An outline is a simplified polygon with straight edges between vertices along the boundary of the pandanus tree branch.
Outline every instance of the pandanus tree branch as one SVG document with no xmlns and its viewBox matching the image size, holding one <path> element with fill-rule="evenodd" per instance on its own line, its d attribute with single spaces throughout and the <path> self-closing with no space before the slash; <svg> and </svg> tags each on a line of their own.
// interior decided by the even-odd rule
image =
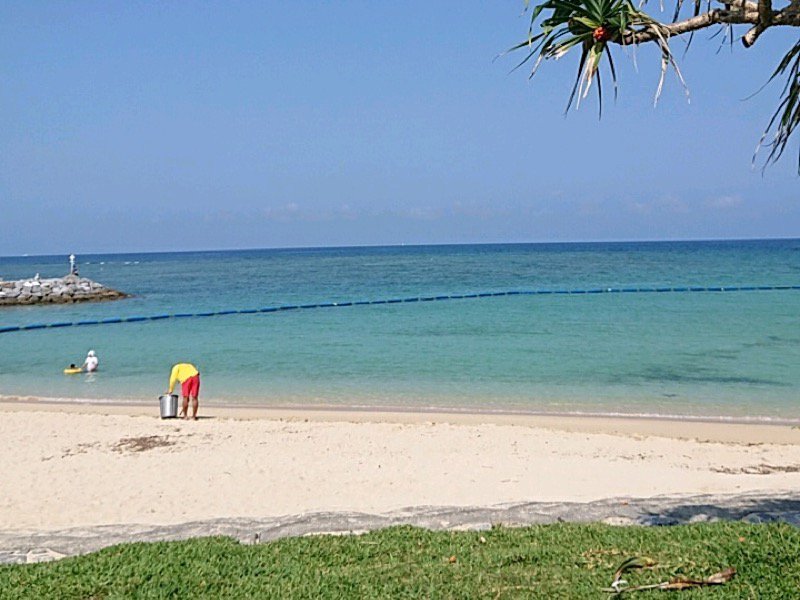
<svg viewBox="0 0 800 600">
<path fill-rule="evenodd" d="M 758 23 L 745 34 L 742 40 L 745 47 L 750 47 L 755 43 L 758 38 L 768 27 L 772 25 L 773 19 L 772 3 L 771 0 L 758 0 Z"/>
<path fill-rule="evenodd" d="M 711 10 L 684 20 L 666 24 L 660 24 L 659 28 L 662 35 L 673 37 L 707 28 L 716 24 L 750 24 L 755 25 L 742 38 L 744 47 L 751 47 L 762 33 L 771 26 L 789 26 L 800 27 L 800 11 L 793 10 L 791 5 L 782 11 L 773 11 L 771 0 L 760 0 L 758 4 L 748 1 L 734 0 L 723 4 L 723 8 Z M 652 29 L 636 31 L 629 31 L 612 40 L 617 43 L 626 44 L 635 44 L 656 41 L 659 37 Z"/>
<path fill-rule="evenodd" d="M 567 104 L 568 109 L 585 97 L 595 79 L 602 114 L 601 63 L 605 60 L 613 82 L 615 97 L 617 89 L 616 71 L 610 48 L 614 45 L 629 46 L 655 42 L 661 51 L 661 76 L 656 93 L 656 101 L 660 95 L 666 71 L 671 67 L 683 85 L 683 78 L 669 46 L 671 38 L 687 35 L 690 41 L 695 32 L 717 25 L 728 27 L 743 25 L 751 26 L 741 39 L 746 48 L 753 46 L 763 33 L 774 26 L 800 27 L 800 0 L 790 0 L 788 4 L 775 11 L 772 0 L 717 0 L 721 7 L 711 8 L 711 0 L 692 0 L 692 16 L 679 20 L 685 0 L 677 0 L 672 23 L 662 23 L 641 10 L 645 0 L 637 7 L 629 0 L 547 0 L 532 7 L 528 39 L 510 49 L 528 51 L 518 68 L 532 59 L 531 77 L 545 60 L 561 58 L 573 48 L 581 49 L 577 76 Z M 783 58 L 768 80 L 786 76 L 780 104 L 769 123 L 759 145 L 770 149 L 766 164 L 779 160 L 792 135 L 800 124 L 800 40 Z M 701 13 L 704 4 L 707 11 Z"/>
<path fill-rule="evenodd" d="M 643 30 L 626 32 L 621 34 L 616 42 L 623 44 L 637 44 L 655 41 L 663 37 L 674 37 L 704 29 L 716 24 L 755 24 L 759 22 L 758 10 L 755 4 L 750 2 L 737 2 L 728 5 L 728 8 L 715 9 L 681 21 L 668 24 L 660 24 Z"/>
</svg>

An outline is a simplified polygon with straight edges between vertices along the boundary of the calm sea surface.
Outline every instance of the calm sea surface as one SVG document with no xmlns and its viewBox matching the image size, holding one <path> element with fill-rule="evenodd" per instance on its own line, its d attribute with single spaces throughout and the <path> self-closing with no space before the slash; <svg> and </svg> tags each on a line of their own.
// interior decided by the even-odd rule
<svg viewBox="0 0 800 600">
<path fill-rule="evenodd" d="M 640 293 L 573 295 L 523 295 L 443 301 L 344 307 L 42 330 L 0 334 L 0 395 L 28 395 L 55 398 L 155 400 L 165 387 L 172 362 L 192 361 L 202 370 L 201 400 L 237 404 L 362 406 L 572 413 L 637 414 L 800 420 L 800 290 L 721 293 Z M 129 299 L 101 304 L 0 308 L 0 326 L 140 315 L 244 309 L 278 305 L 368 300 L 514 290 L 631 287 L 800 285 L 800 240 L 765 241 L 488 245 L 276 250 L 78 256 L 80 274 L 134 295 Z M 5 279 L 63 276 L 67 269 L 66 257 L 0 258 L 0 275 Z M 94 375 L 64 376 L 61 370 L 70 362 L 80 363 L 89 349 L 97 351 L 102 369 Z"/>
</svg>

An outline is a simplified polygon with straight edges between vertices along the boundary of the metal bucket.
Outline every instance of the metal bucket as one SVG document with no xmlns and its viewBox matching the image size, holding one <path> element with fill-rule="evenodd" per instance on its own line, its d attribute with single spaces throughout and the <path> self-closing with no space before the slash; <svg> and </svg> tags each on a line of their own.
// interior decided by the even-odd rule
<svg viewBox="0 0 800 600">
<path fill-rule="evenodd" d="M 173 418 L 177 417 L 178 407 L 178 395 L 171 395 L 168 394 L 159 396 L 160 412 L 160 418 Z"/>
</svg>

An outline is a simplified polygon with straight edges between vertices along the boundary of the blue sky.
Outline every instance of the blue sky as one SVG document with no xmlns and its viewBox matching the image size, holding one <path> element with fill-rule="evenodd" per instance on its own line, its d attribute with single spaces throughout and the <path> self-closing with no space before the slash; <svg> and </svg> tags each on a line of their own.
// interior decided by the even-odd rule
<svg viewBox="0 0 800 600">
<path fill-rule="evenodd" d="M 657 108 L 652 105 L 660 65 L 653 49 L 640 48 L 635 60 L 618 53 L 621 87 L 618 103 L 607 102 L 600 122 L 594 97 L 564 119 L 563 112 L 578 56 L 545 65 L 532 82 L 524 70 L 509 73 L 521 55 L 492 59 L 527 34 L 522 0 L 494 2 L 42 2 L 18 0 L 0 3 L 0 256 L 17 254 L 380 244 L 788 237 L 800 236 L 800 180 L 796 175 L 797 139 L 782 162 L 764 172 L 750 167 L 753 150 L 776 104 L 780 85 L 773 85 L 751 99 L 798 33 L 770 30 L 751 51 L 700 34 L 680 64 L 692 94 L 690 104 L 671 74 Z"/>
</svg>

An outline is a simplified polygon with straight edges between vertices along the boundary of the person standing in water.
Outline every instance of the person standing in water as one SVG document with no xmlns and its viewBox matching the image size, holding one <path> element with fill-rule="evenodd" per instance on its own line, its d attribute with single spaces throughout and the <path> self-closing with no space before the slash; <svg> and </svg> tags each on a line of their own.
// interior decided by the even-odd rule
<svg viewBox="0 0 800 600">
<path fill-rule="evenodd" d="M 89 373 L 96 371 L 99 365 L 99 360 L 96 355 L 94 350 L 90 350 L 81 368 L 86 372 Z"/>
<path fill-rule="evenodd" d="M 171 394 L 177 381 L 181 383 L 182 401 L 182 409 L 179 415 L 185 419 L 189 419 L 188 410 L 190 399 L 192 404 L 192 419 L 197 419 L 197 415 L 199 402 L 198 400 L 200 385 L 200 378 L 198 369 L 192 363 L 179 363 L 172 366 L 167 394 Z"/>
</svg>

